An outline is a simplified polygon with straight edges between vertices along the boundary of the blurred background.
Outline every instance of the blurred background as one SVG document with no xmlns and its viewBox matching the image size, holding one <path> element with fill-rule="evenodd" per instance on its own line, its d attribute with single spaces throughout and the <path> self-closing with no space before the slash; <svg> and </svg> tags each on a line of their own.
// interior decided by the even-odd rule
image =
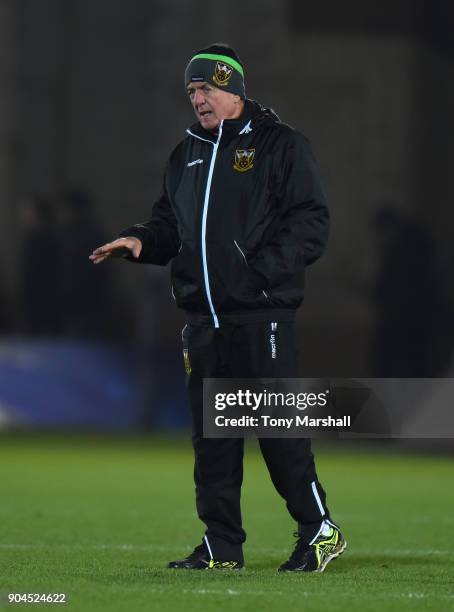
<svg viewBox="0 0 454 612">
<path fill-rule="evenodd" d="M 379 3 L 290 0 L 232 0 L 228 3 L 133 0 L 0 0 L 0 330 L 0 428 L 83 428 L 117 430 L 181 429 L 189 426 L 179 332 L 184 323 L 170 296 L 169 269 L 114 261 L 95 267 L 87 259 L 93 248 L 117 236 L 120 229 L 147 219 L 159 191 L 166 159 L 194 119 L 183 86 L 183 70 L 194 51 L 219 40 L 233 45 L 244 62 L 247 93 L 309 137 L 320 164 L 332 214 L 332 233 L 327 253 L 307 274 L 307 296 L 298 320 L 302 375 L 349 377 L 453 377 L 454 183 L 452 179 L 454 104 L 454 10 L 450 0 L 383 0 Z"/>
</svg>

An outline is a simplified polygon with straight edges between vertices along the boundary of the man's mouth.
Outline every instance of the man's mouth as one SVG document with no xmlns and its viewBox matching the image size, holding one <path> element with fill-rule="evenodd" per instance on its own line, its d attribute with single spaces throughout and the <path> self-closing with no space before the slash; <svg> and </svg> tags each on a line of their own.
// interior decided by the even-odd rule
<svg viewBox="0 0 454 612">
<path fill-rule="evenodd" d="M 202 118 L 206 118 L 212 115 L 212 111 L 207 110 L 205 111 L 199 111 L 199 116 Z"/>
</svg>

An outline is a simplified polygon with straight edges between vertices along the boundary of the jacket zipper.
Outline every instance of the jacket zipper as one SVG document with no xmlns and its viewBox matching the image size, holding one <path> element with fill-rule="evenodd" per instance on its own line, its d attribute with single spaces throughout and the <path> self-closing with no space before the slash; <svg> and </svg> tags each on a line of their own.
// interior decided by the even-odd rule
<svg viewBox="0 0 454 612">
<path fill-rule="evenodd" d="M 205 289 L 215 329 L 220 327 L 218 318 L 213 305 L 208 272 L 208 268 L 206 246 L 206 227 L 209 202 L 213 172 L 220 140 L 222 135 L 223 121 L 221 121 L 219 128 L 219 133 L 216 142 L 213 142 L 207 139 L 202 138 L 187 130 L 187 133 L 196 138 L 203 141 L 208 142 L 213 145 L 213 150 L 209 168 L 203 208 L 202 223 L 202 258 Z"/>
<path fill-rule="evenodd" d="M 238 244 L 236 240 L 234 240 L 234 243 L 236 247 L 241 254 L 247 266 L 249 267 L 246 257 L 243 251 Z M 265 298 L 269 300 L 270 298 L 268 294 L 263 290 L 262 289 L 262 293 L 265 297 Z"/>
</svg>

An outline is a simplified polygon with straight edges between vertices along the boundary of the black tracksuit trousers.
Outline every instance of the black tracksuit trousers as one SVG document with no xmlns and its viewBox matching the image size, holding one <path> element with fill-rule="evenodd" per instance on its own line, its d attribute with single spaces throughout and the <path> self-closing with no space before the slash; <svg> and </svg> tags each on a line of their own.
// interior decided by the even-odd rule
<svg viewBox="0 0 454 612">
<path fill-rule="evenodd" d="M 293 321 L 273 323 L 273 332 L 270 321 L 237 325 L 224 323 L 218 328 L 188 324 L 182 333 L 187 371 L 187 386 L 193 418 L 193 444 L 195 455 L 194 475 L 198 516 L 207 525 L 206 533 L 214 558 L 218 560 L 243 560 L 242 545 L 246 538 L 241 519 L 240 498 L 243 475 L 243 461 L 244 439 L 204 439 L 203 434 L 203 377 L 227 378 L 298 377 L 296 341 Z M 289 513 L 298 524 L 300 533 L 309 539 L 315 535 L 323 518 L 330 518 L 325 502 L 325 493 L 317 478 L 310 440 L 299 438 L 261 438 L 259 444 L 273 483 L 277 491 L 285 500 Z M 271 332 L 275 335 L 275 347 L 273 352 L 270 340 Z"/>
</svg>

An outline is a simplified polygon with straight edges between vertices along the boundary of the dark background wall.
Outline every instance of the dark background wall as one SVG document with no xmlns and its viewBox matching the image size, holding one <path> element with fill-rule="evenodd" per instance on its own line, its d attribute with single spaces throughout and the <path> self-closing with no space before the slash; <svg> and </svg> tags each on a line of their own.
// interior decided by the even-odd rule
<svg viewBox="0 0 454 612">
<path fill-rule="evenodd" d="M 98 218 L 112 237 L 123 227 L 147 218 L 154 198 L 158 194 L 166 158 L 193 119 L 183 86 L 183 69 L 194 50 L 219 39 L 235 45 L 246 66 L 247 95 L 275 109 L 279 116 L 309 136 L 321 165 L 334 221 L 328 252 L 308 274 L 308 295 L 300 322 L 302 361 L 307 374 L 370 375 L 370 354 L 379 312 L 371 294 L 382 256 L 371 218 L 385 202 L 419 221 L 435 237 L 441 282 L 449 278 L 452 261 L 453 184 L 451 178 L 454 87 L 451 2 L 409 1 L 362 3 L 253 0 L 224 3 L 130 0 L 79 0 L 70 3 L 57 0 L 0 0 L 0 171 L 1 273 L 4 297 L 11 304 L 9 329 L 17 333 L 20 307 L 18 259 L 24 240 L 17 222 L 18 201 L 29 193 L 41 192 L 55 194 L 71 186 L 83 186 L 94 194 Z M 109 308 L 123 310 L 119 319 L 127 337 L 156 325 L 177 345 L 175 327 L 183 319 L 171 305 L 167 270 L 147 270 L 120 262 L 110 266 L 116 283 L 116 296 Z"/>
</svg>

